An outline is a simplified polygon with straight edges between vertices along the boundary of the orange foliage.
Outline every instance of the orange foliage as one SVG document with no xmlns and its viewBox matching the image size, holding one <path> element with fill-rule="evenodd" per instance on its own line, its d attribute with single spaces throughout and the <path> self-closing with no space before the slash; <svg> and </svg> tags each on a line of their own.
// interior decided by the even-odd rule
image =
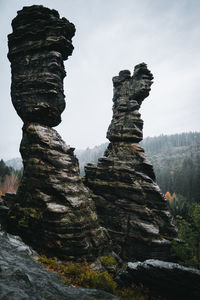
<svg viewBox="0 0 200 300">
<path fill-rule="evenodd" d="M 166 192 L 165 196 L 169 202 L 170 201 L 175 200 L 177 197 L 175 193 L 174 192 L 171 196 L 170 192 Z"/>
<path fill-rule="evenodd" d="M 3 194 L 8 193 L 6 192 L 14 193 L 16 192 L 18 187 L 19 181 L 16 175 L 14 174 L 10 174 L 12 175 L 6 175 L 5 178 L 0 187 L 1 193 L 0 191 L 0 195 Z"/>
<path fill-rule="evenodd" d="M 166 200 L 172 201 L 173 198 L 171 194 L 169 193 L 171 192 L 166 192 L 165 197 L 168 199 Z"/>
</svg>

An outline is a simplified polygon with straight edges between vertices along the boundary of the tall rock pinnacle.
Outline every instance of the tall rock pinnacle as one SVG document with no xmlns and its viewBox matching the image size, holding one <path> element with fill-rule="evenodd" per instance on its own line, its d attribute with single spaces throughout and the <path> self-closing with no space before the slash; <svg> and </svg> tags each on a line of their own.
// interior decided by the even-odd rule
<svg viewBox="0 0 200 300">
<path fill-rule="evenodd" d="M 150 89 L 152 82 L 153 76 L 149 70 L 147 69 L 146 64 L 143 63 L 136 66 L 134 72 L 133 76 L 131 77 L 130 71 L 126 70 L 120 72 L 119 75 L 113 78 L 114 92 L 113 103 L 114 101 L 113 110 L 113 118 L 108 130 L 107 134 L 107 138 L 112 142 L 120 141 L 129 142 L 139 142 L 143 139 L 143 135 L 142 131 L 143 127 L 143 122 L 138 111 L 143 100 L 149 95 Z"/>
<path fill-rule="evenodd" d="M 75 29 L 74 25 L 64 18 L 60 18 L 58 12 L 44 7 L 35 5 L 30 7 L 26 7 L 18 13 L 17 17 L 12 21 L 13 33 L 8 36 L 8 42 L 9 50 L 8 57 L 11 62 L 12 76 L 11 94 L 13 104 L 18 114 L 25 123 L 30 122 L 35 122 L 52 127 L 58 125 L 61 121 L 61 114 L 65 107 L 65 103 L 63 89 L 63 80 L 65 76 L 65 72 L 63 62 L 72 54 L 73 48 L 71 40 L 75 33 Z"/>
<path fill-rule="evenodd" d="M 74 149 L 66 145 L 57 132 L 50 127 L 58 125 L 61 121 L 61 114 L 65 107 L 63 88 L 63 80 L 65 73 L 63 62 L 72 52 L 73 48 L 71 40 L 75 32 L 75 26 L 64 18 L 60 19 L 57 11 L 35 5 L 21 9 L 12 23 L 13 33 L 8 36 L 9 50 L 8 57 L 11 62 L 12 76 L 11 92 L 13 105 L 24 123 L 22 141 L 20 147 L 20 151 L 23 159 L 24 169 L 23 177 L 17 193 L 15 201 L 9 213 L 8 230 L 13 233 L 18 234 L 38 251 L 52 255 L 56 255 L 62 258 L 75 260 L 81 257 L 92 261 L 105 250 L 108 239 L 103 229 L 99 226 L 93 200 L 89 191 L 83 184 L 80 178 L 78 162 L 73 153 Z"/>
<path fill-rule="evenodd" d="M 146 159 L 143 148 L 138 144 L 142 139 L 143 122 L 140 117 L 139 109 L 142 102 L 149 94 L 153 77 L 151 73 L 147 68 L 146 64 L 143 63 L 136 66 L 132 77 L 128 70 L 119 72 L 119 76 L 113 77 L 114 90 L 113 103 L 113 117 L 107 133 L 107 137 L 110 141 L 104 157 L 99 159 L 98 164 L 88 164 L 85 169 L 86 173 L 85 180 L 85 184 L 92 190 L 95 195 L 95 201 L 98 215 L 102 225 L 107 228 L 114 244 L 114 249 L 124 260 L 143 260 L 149 258 L 155 258 L 163 260 L 170 260 L 170 249 L 171 241 L 177 236 L 177 232 L 170 214 L 168 210 L 166 201 L 155 181 L 155 177 L 152 165 Z"/>
</svg>

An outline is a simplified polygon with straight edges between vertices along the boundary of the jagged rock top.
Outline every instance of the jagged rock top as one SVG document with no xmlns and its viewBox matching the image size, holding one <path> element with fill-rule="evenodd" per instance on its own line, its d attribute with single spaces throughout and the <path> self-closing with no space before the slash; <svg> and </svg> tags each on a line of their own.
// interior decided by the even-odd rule
<svg viewBox="0 0 200 300">
<path fill-rule="evenodd" d="M 25 7 L 21 10 L 17 12 L 18 15 L 13 19 L 12 23 L 13 33 L 8 36 L 9 40 L 8 44 L 9 48 L 8 59 L 12 60 L 17 54 L 29 51 L 33 52 L 35 50 L 43 48 L 49 50 L 55 50 L 61 53 L 64 60 L 68 59 L 68 56 L 72 54 L 73 48 L 71 40 L 75 33 L 75 26 L 71 23 L 65 18 L 60 18 L 59 14 L 56 10 L 43 7 L 42 5 L 34 5 L 29 7 Z"/>
<path fill-rule="evenodd" d="M 118 142 L 122 141 L 129 142 L 137 142 L 141 141 L 143 137 L 142 132 L 143 126 L 143 122 L 140 117 L 140 113 L 138 111 L 142 102 L 149 94 L 152 83 L 153 76 L 151 72 L 147 69 L 147 66 L 144 62 L 135 66 L 134 72 L 132 77 L 130 71 L 126 70 L 120 71 L 118 76 L 113 77 L 114 92 L 113 101 L 114 102 L 113 109 L 113 118 L 108 130 L 107 134 L 107 138 L 112 142 Z"/>
<path fill-rule="evenodd" d="M 120 71 L 118 76 L 113 77 L 113 84 L 115 89 L 114 94 L 113 101 L 115 101 L 118 97 L 127 95 L 129 96 L 129 100 L 135 100 L 140 104 L 149 94 L 151 85 L 152 85 L 153 76 L 152 74 L 145 63 L 141 63 L 137 65 L 136 65 L 134 69 L 133 76 L 131 76 L 131 72 L 128 70 L 124 70 Z M 122 85 L 126 82 L 125 86 Z"/>
</svg>

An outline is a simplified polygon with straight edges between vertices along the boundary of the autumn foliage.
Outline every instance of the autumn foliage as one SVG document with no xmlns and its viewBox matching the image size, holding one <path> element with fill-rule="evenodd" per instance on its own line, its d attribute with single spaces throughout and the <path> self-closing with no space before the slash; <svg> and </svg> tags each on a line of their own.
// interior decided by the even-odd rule
<svg viewBox="0 0 200 300">
<path fill-rule="evenodd" d="M 4 194 L 8 192 L 15 193 L 17 190 L 19 184 L 19 180 L 16 174 L 12 174 L 10 175 L 6 175 L 4 180 L 1 184 L 0 189 L 2 194 Z"/>
<path fill-rule="evenodd" d="M 0 199 L 2 195 L 9 192 L 12 193 L 16 193 L 16 192 L 18 188 L 21 177 L 22 171 L 16 170 L 15 170 L 11 167 L 6 166 L 6 165 L 2 159 L 0 162 Z"/>
<path fill-rule="evenodd" d="M 165 196 L 168 201 L 172 201 L 177 199 L 177 197 L 175 193 L 174 192 L 171 196 L 170 192 L 166 192 Z"/>
<path fill-rule="evenodd" d="M 65 284 L 75 286 L 73 287 L 91 288 L 100 289 L 112 293 L 117 296 L 119 300 L 149 300 L 149 291 L 143 290 L 139 287 L 133 284 L 128 287 L 120 286 L 115 280 L 114 276 L 106 270 L 98 271 L 92 268 L 92 266 L 88 262 L 84 260 L 78 263 L 69 261 L 65 262 L 60 261 L 56 258 L 48 258 L 45 256 L 40 256 L 39 261 L 45 265 L 51 270 L 58 273 L 62 276 L 62 280 Z M 106 256 L 101 258 L 101 262 L 105 267 L 105 265 L 109 266 L 113 265 L 116 266 L 117 262 L 111 257 Z M 159 298 L 153 298 L 156 300 Z"/>
</svg>

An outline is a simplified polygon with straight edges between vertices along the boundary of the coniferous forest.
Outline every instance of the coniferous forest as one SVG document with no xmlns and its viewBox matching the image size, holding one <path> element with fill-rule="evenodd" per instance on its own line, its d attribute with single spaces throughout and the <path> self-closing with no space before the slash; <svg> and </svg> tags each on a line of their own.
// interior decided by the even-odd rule
<svg viewBox="0 0 200 300">
<path fill-rule="evenodd" d="M 156 174 L 157 182 L 168 201 L 169 208 L 176 221 L 179 232 L 179 238 L 185 242 L 182 244 L 174 243 L 173 249 L 185 265 L 200 268 L 200 133 L 196 132 L 169 135 L 162 135 L 158 137 L 150 137 L 143 140 L 142 144 L 150 161 L 153 165 Z"/>
<path fill-rule="evenodd" d="M 189 133 L 185 133 L 172 135 L 162 135 L 158 137 L 150 137 L 143 140 L 142 144 L 149 159 L 153 165 L 156 174 L 157 182 L 164 194 L 167 192 L 174 193 L 186 198 L 188 202 L 200 202 L 200 133 L 196 132 Z"/>
</svg>

